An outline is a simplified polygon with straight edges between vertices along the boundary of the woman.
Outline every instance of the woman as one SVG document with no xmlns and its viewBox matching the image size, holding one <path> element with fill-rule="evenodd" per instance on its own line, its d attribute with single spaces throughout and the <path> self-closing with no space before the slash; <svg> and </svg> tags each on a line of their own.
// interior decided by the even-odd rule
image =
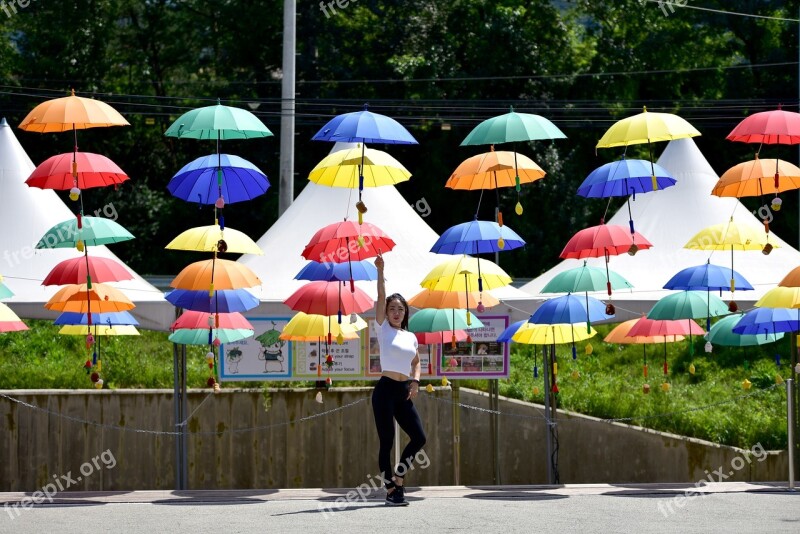
<svg viewBox="0 0 800 534">
<path fill-rule="evenodd" d="M 404 477 L 411 467 L 414 457 L 424 446 L 426 439 L 419 415 L 412 401 L 419 393 L 420 363 L 416 336 L 408 330 L 409 307 L 404 298 L 397 293 L 386 297 L 384 274 L 384 261 L 380 253 L 376 259 L 378 294 L 376 308 L 377 337 L 379 342 L 382 375 L 373 391 L 372 402 L 380 446 L 378 459 L 382 477 L 387 490 L 386 505 L 402 506 L 409 505 L 404 496 Z M 392 469 L 390 455 L 395 435 L 394 419 L 411 440 L 403 451 L 396 470 Z"/>
</svg>

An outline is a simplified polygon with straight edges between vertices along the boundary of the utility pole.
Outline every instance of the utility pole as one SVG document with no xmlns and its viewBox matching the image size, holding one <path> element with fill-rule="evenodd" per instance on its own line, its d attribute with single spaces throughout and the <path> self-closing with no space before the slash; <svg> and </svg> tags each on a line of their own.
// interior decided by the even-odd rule
<svg viewBox="0 0 800 534">
<path fill-rule="evenodd" d="M 279 216 L 283 214 L 293 202 L 294 196 L 294 154 L 295 120 L 295 69 L 296 47 L 296 0 L 284 0 L 283 51 L 282 72 L 280 150 Z"/>
</svg>

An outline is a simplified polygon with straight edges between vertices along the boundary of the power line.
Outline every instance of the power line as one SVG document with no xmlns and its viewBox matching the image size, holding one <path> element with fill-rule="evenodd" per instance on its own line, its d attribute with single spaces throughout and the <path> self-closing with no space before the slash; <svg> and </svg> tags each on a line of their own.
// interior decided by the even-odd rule
<svg viewBox="0 0 800 534">
<path fill-rule="evenodd" d="M 707 12 L 719 14 L 737 16 L 760 19 L 788 22 L 800 22 L 800 19 L 778 17 L 721 10 L 692 5 L 688 3 L 688 0 L 684 0 L 680 3 L 675 0 L 640 0 L 640 2 L 647 2 L 657 4 L 666 14 L 665 7 L 669 7 L 670 12 L 674 12 L 674 8 L 690 9 Z"/>
</svg>

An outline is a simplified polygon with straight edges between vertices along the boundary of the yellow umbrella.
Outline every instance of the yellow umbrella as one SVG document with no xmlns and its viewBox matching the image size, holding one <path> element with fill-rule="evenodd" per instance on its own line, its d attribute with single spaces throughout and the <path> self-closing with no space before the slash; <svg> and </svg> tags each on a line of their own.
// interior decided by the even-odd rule
<svg viewBox="0 0 800 534">
<path fill-rule="evenodd" d="M 292 340 L 296 337 L 304 340 L 309 339 L 328 338 L 329 343 L 332 337 L 337 337 L 341 334 L 342 338 L 355 333 L 367 327 L 367 323 L 360 316 L 356 315 L 356 321 L 351 324 L 349 316 L 343 316 L 341 324 L 338 324 L 338 316 L 328 316 L 309 314 L 302 312 L 298 312 L 284 327 L 279 339 L 288 340 Z"/>
<path fill-rule="evenodd" d="M 755 305 L 756 307 L 775 308 L 800 308 L 800 287 L 794 287 L 778 286 L 767 291 Z"/>
<path fill-rule="evenodd" d="M 445 262 L 436 266 L 426 275 L 421 284 L 423 288 L 442 291 L 482 291 L 506 286 L 510 284 L 512 280 L 508 274 L 495 264 L 487 260 L 480 261 L 476 258 L 464 255 Z"/>
<path fill-rule="evenodd" d="M 96 313 L 127 311 L 136 307 L 120 290 L 102 283 L 92 283 L 90 290 L 86 284 L 74 285 L 69 285 L 62 288 L 44 305 L 46 309 L 63 312 Z"/>
<path fill-rule="evenodd" d="M 135 336 L 140 335 L 137 329 L 132 325 L 115 325 L 111 326 L 105 325 L 95 325 L 91 326 L 83 325 L 65 325 L 57 332 L 62 335 L 77 335 L 86 336 L 90 334 L 94 336 Z"/>
<path fill-rule="evenodd" d="M 263 252 L 251 238 L 242 232 L 228 227 L 223 230 L 217 224 L 213 225 L 192 228 L 182 232 L 164 248 L 174 250 L 185 250 L 205 252 L 221 252 L 263 255 Z M 221 246 L 220 241 L 225 241 Z"/>
<path fill-rule="evenodd" d="M 408 299 L 408 304 L 413 307 L 421 309 L 426 308 L 448 309 L 474 308 L 478 306 L 482 298 L 482 304 L 484 308 L 489 308 L 497 305 L 501 302 L 491 294 L 480 295 L 476 292 L 448 291 L 433 291 L 426 289 Z"/>
<path fill-rule="evenodd" d="M 327 156 L 314 167 L 309 175 L 309 180 L 320 185 L 345 188 L 357 188 L 359 184 L 359 167 L 362 163 L 362 148 L 360 142 L 356 148 L 339 150 Z M 411 174 L 402 164 L 389 154 L 379 150 L 364 147 L 363 156 L 363 165 L 364 187 L 376 187 L 396 184 L 409 179 Z"/>
<path fill-rule="evenodd" d="M 608 129 L 597 144 L 596 148 L 607 148 L 671 140 L 692 137 L 702 135 L 693 126 L 684 119 L 674 114 L 648 112 L 645 106 L 642 113 L 618 121 Z"/>
<path fill-rule="evenodd" d="M 6 305 L 0 302 L 0 332 L 8 332 L 28 330 L 28 328 L 14 312 Z"/>
<path fill-rule="evenodd" d="M 586 340 L 596 335 L 597 329 L 592 329 L 591 334 L 584 325 L 561 324 L 540 324 L 526 323 L 521 326 L 511 338 L 512 341 L 519 343 L 539 345 L 547 345 L 572 343 Z"/>
<path fill-rule="evenodd" d="M 114 109 L 103 101 L 75 96 L 73 89 L 71 96 L 48 100 L 36 106 L 25 118 L 19 127 L 26 131 L 44 133 L 69 131 L 96 127 L 125 126 L 130 124 Z"/>
</svg>

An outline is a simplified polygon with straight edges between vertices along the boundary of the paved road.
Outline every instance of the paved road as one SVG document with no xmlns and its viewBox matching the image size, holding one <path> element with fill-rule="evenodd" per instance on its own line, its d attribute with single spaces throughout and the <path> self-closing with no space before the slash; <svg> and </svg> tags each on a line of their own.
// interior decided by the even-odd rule
<svg viewBox="0 0 800 534">
<path fill-rule="evenodd" d="M 26 493 L 0 493 L 0 533 L 134 533 L 190 532 L 194 533 L 299 532 L 306 534 L 323 531 L 423 532 L 454 531 L 519 533 L 540 532 L 699 532 L 740 532 L 799 533 L 800 529 L 800 492 L 789 492 L 777 484 L 717 483 L 704 488 L 699 496 L 689 485 L 588 485 L 509 487 L 435 487 L 410 489 L 407 494 L 411 505 L 402 509 L 383 506 L 382 495 L 377 492 L 363 500 L 351 492 L 351 504 L 344 501 L 348 490 L 189 491 L 185 492 L 151 491 L 97 493 L 68 492 L 57 495 L 53 501 L 23 509 L 19 505 Z"/>
</svg>

